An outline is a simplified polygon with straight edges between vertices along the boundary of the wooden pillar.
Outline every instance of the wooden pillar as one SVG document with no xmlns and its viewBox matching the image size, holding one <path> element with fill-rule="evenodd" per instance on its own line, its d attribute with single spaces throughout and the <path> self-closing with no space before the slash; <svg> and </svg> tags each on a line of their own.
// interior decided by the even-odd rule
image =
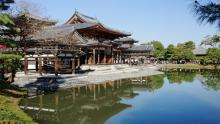
<svg viewBox="0 0 220 124">
<path fill-rule="evenodd" d="M 122 64 L 125 64 L 125 56 L 123 54 L 122 59 Z"/>
<path fill-rule="evenodd" d="M 117 63 L 119 63 L 119 52 L 117 50 Z"/>
<path fill-rule="evenodd" d="M 106 64 L 106 51 L 104 51 L 104 64 Z"/>
<path fill-rule="evenodd" d="M 97 50 L 93 49 L 93 64 L 96 64 L 96 51 Z"/>
<path fill-rule="evenodd" d="M 131 56 L 129 54 L 129 65 L 131 65 Z"/>
<path fill-rule="evenodd" d="M 100 64 L 100 50 L 98 48 L 98 64 Z"/>
<path fill-rule="evenodd" d="M 39 57 L 35 58 L 35 63 L 36 61 L 35 68 L 36 72 L 38 72 L 39 68 L 38 67 L 38 58 Z"/>
<path fill-rule="evenodd" d="M 115 63 L 114 62 L 114 59 L 113 48 L 111 48 L 111 64 Z"/>
<path fill-rule="evenodd" d="M 58 75 L 59 71 L 58 73 L 59 69 L 59 61 L 57 55 L 55 58 L 55 75 L 58 76 Z"/>
<path fill-rule="evenodd" d="M 86 53 L 85 58 L 85 64 L 88 64 L 88 58 Z"/>
<path fill-rule="evenodd" d="M 75 60 L 76 59 L 72 58 L 72 73 L 75 73 Z"/>
<path fill-rule="evenodd" d="M 80 66 L 80 58 L 78 58 L 77 61 L 77 68 L 81 67 Z"/>
<path fill-rule="evenodd" d="M 122 52 L 120 51 L 119 61 L 121 61 L 118 63 L 122 63 Z"/>
<path fill-rule="evenodd" d="M 38 71 L 41 76 L 42 74 L 42 59 L 41 55 L 37 56 L 39 57 L 38 62 L 39 60 L 38 64 L 39 62 L 39 71 Z"/>
</svg>

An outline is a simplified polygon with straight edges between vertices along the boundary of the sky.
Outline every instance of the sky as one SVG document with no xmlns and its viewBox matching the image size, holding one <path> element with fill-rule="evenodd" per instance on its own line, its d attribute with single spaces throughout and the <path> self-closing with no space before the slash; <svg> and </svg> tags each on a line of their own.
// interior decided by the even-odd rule
<svg viewBox="0 0 220 124">
<path fill-rule="evenodd" d="M 41 11 L 39 12 L 44 16 L 46 16 L 56 20 L 61 24 L 65 23 L 74 13 L 76 9 L 77 10 L 82 13 L 90 16 L 98 18 L 104 24 L 115 29 L 124 31 L 131 32 L 134 39 L 138 40 L 140 44 L 148 42 L 154 40 L 160 41 L 166 46 L 192 40 L 198 45 L 204 37 L 208 35 L 219 34 L 219 30 L 217 29 L 215 25 L 203 24 L 199 24 L 196 19 L 196 17 L 193 13 L 191 8 L 193 0 L 29 0 L 36 4 Z M 17 3 L 22 0 L 16 0 Z"/>
</svg>

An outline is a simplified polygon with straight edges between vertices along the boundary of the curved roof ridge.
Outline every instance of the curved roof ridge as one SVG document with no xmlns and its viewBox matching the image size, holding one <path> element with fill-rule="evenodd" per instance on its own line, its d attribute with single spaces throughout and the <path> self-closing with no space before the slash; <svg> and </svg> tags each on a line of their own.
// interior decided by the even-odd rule
<svg viewBox="0 0 220 124">
<path fill-rule="evenodd" d="M 81 21 L 82 19 L 83 23 L 75 24 L 76 26 L 74 27 L 78 28 L 79 26 L 79 29 L 83 27 L 85 28 L 89 26 L 89 25 L 92 26 L 98 25 L 105 29 L 106 30 L 113 32 L 122 34 L 126 36 L 128 36 L 133 35 L 129 32 L 127 32 L 111 28 L 112 27 L 107 26 L 99 21 L 97 18 L 91 17 L 83 14 L 76 10 L 75 11 L 75 12 L 71 18 L 64 24 L 66 24 L 70 23 L 74 16 L 77 16 Z"/>
<path fill-rule="evenodd" d="M 87 18 L 97 20 L 99 19 L 89 16 L 85 15 L 86 14 L 81 13 L 78 11 L 74 12 L 78 15 L 80 15 Z"/>
<path fill-rule="evenodd" d="M 76 11 L 75 14 L 87 22 L 90 22 L 95 23 L 93 22 L 98 23 L 99 23 L 99 20 L 97 18 L 91 17 L 81 13 L 78 11 Z"/>
<path fill-rule="evenodd" d="M 126 35 L 130 36 L 133 35 L 129 32 L 124 31 L 111 28 L 112 27 L 107 26 L 104 24 L 100 22 L 99 23 L 102 27 L 115 32 L 121 33 Z"/>
</svg>

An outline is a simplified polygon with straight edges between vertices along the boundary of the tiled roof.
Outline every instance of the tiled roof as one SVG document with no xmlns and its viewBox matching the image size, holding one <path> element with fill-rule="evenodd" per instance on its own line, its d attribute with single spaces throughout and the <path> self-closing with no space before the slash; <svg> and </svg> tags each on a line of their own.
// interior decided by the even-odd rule
<svg viewBox="0 0 220 124">
<path fill-rule="evenodd" d="M 132 39 L 134 38 L 127 37 L 123 37 L 125 38 L 122 38 L 114 40 L 114 42 L 119 42 L 123 43 L 124 42 L 137 43 L 139 41 Z"/>
<path fill-rule="evenodd" d="M 52 39 L 57 38 L 64 37 L 68 35 L 73 32 L 74 32 L 75 29 L 73 25 L 60 25 L 62 26 L 57 26 L 47 27 L 41 30 L 32 37 L 34 40 L 47 39 Z"/>
<path fill-rule="evenodd" d="M 59 25 L 61 26 L 57 26 L 47 27 L 38 32 L 34 35 L 32 36 L 32 40 L 55 40 L 53 41 L 59 40 L 60 42 L 64 41 L 62 42 L 68 42 L 80 44 L 83 43 L 83 44 L 89 42 L 86 39 L 82 38 L 80 34 L 77 34 L 79 33 L 75 31 L 75 26 L 73 25 Z M 71 40 L 67 38 L 70 38 L 71 36 Z"/>
<path fill-rule="evenodd" d="M 153 51 L 154 49 L 155 48 L 151 45 L 133 45 L 132 47 L 127 49 L 126 51 L 136 52 L 137 51 Z"/>
<path fill-rule="evenodd" d="M 68 24 L 71 20 L 71 18 L 73 18 L 75 16 L 77 16 L 83 20 L 85 24 L 86 22 L 87 24 L 91 23 L 89 24 L 99 25 L 108 30 L 122 34 L 129 36 L 131 35 L 131 33 L 118 30 L 114 29 L 111 28 L 107 26 L 102 23 L 96 18 L 91 17 L 83 14 L 77 11 L 76 11 L 73 16 L 65 23 Z"/>
<path fill-rule="evenodd" d="M 207 49 L 206 49 L 202 47 L 198 47 L 194 49 L 193 52 L 194 55 L 207 55 Z"/>
</svg>

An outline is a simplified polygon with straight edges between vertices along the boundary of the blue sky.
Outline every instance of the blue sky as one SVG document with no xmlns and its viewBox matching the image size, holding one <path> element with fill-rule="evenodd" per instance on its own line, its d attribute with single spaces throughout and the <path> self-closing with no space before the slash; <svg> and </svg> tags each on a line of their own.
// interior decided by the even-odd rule
<svg viewBox="0 0 220 124">
<path fill-rule="evenodd" d="M 181 42 L 192 40 L 199 44 L 203 38 L 207 35 L 219 34 L 219 30 L 215 26 L 207 24 L 205 25 L 201 25 L 197 23 L 196 18 L 193 14 L 190 7 L 193 0 L 30 0 L 32 1 L 42 8 L 43 8 L 41 12 L 43 15 L 48 16 L 53 19 L 58 20 L 60 24 L 64 23 L 67 19 L 71 17 L 76 8 L 80 12 L 90 16 L 97 17 L 100 21 L 109 26 L 113 28 L 125 31 L 131 32 L 133 37 L 143 43 L 153 40 L 159 40 L 166 46 L 169 44 L 175 44 Z"/>
</svg>

